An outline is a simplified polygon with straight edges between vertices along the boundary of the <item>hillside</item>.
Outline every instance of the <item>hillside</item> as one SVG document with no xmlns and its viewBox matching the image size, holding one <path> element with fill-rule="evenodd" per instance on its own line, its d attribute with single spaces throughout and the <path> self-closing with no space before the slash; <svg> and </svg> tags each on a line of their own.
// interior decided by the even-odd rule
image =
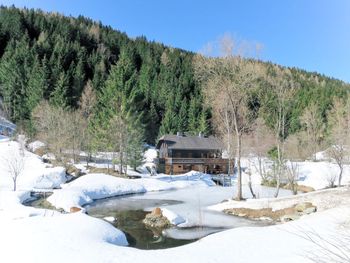
<svg viewBox="0 0 350 263">
<path fill-rule="evenodd" d="M 121 91 L 128 102 L 128 107 L 139 113 L 146 141 L 152 144 L 159 135 L 179 131 L 187 131 L 191 133 L 203 132 L 210 133 L 210 109 L 203 108 L 201 89 L 194 79 L 192 61 L 193 53 L 148 41 L 145 37 L 129 38 L 126 34 L 83 17 L 67 17 L 54 13 L 45 13 L 39 10 L 32 10 L 0 7 L 0 92 L 3 102 L 3 109 L 11 120 L 27 130 L 32 126 L 31 113 L 41 100 L 45 99 L 55 106 L 77 109 L 84 88 L 88 81 L 97 95 L 97 102 L 94 108 L 95 118 L 101 118 L 101 112 L 115 110 L 111 101 L 115 92 Z M 293 102 L 294 107 L 289 119 L 291 132 L 299 129 L 298 117 L 311 102 L 318 102 L 320 110 L 325 118 L 334 96 L 341 96 L 349 89 L 349 85 L 335 79 L 297 69 L 291 69 L 293 76 L 300 86 Z M 113 79 L 110 72 L 114 70 L 119 79 Z M 119 84 L 107 89 L 107 85 L 113 82 Z M 273 64 L 262 62 L 267 68 Z"/>
</svg>

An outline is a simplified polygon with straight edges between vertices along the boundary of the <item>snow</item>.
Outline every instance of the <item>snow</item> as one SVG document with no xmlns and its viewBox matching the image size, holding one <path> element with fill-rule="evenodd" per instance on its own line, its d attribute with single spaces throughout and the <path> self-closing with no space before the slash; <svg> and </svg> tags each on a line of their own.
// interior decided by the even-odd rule
<svg viewBox="0 0 350 263">
<path fill-rule="evenodd" d="M 55 190 L 53 194 L 47 200 L 53 205 L 58 208 L 62 208 L 67 211 L 69 211 L 71 207 L 80 207 L 85 204 L 92 202 L 94 200 L 114 196 L 135 193 L 141 193 L 146 191 L 145 188 L 134 180 L 119 178 L 104 174 L 89 174 L 79 178 L 68 184 L 64 185 L 62 190 Z"/>
<path fill-rule="evenodd" d="M 307 161 L 301 162 L 295 162 L 298 167 L 299 174 L 299 178 L 296 182 L 300 185 L 309 186 L 317 190 L 327 188 L 329 185 L 329 181 L 333 176 L 336 180 L 335 181 L 336 185 L 338 181 L 337 179 L 339 172 L 339 167 L 335 163 L 324 161 L 319 161 L 315 162 L 311 161 Z M 249 169 L 244 172 L 251 172 L 251 179 L 253 184 L 257 185 L 261 183 L 261 178 L 257 170 L 257 158 L 244 158 L 242 161 L 243 167 L 249 167 Z M 350 165 L 345 163 L 342 180 L 342 184 L 345 185 L 350 183 Z M 248 175 L 243 172 L 243 179 L 242 177 L 243 184 L 248 184 Z M 264 162 L 268 164 L 272 162 L 264 158 Z M 290 165 L 290 162 L 287 162 L 287 165 Z M 320 152 L 319 155 L 323 155 Z"/>
<path fill-rule="evenodd" d="M 188 262 L 231 262 L 233 258 L 235 262 L 311 262 L 307 257 L 311 252 L 321 257 L 319 246 L 307 240 L 307 234 L 314 233 L 328 240 L 336 234 L 340 237 L 344 232 L 344 226 L 349 227 L 350 206 L 344 206 L 311 215 L 290 223 L 266 227 L 244 227 L 232 229 L 208 236 L 195 243 L 175 248 L 163 250 L 141 250 L 124 247 L 126 240 L 123 234 L 108 223 L 101 220 L 95 219 L 81 213 L 42 217 L 37 217 L 8 221 L 0 218 L 0 226 L 2 250 L 0 257 L 2 261 L 21 262 L 123 262 Z"/>
<path fill-rule="evenodd" d="M 108 261 L 103 252 L 106 251 L 112 251 L 115 246 L 124 246 L 128 245 L 125 235 L 108 223 L 88 216 L 81 213 L 54 216 L 36 217 L 7 221 L 1 219 L 0 227 L 2 248 L 0 257 L 2 262 L 100 262 L 102 257 L 104 262 Z"/>
<path fill-rule="evenodd" d="M 60 167 L 52 168 L 45 164 L 40 157 L 24 149 L 23 152 L 23 162 L 24 166 L 22 171 L 18 177 L 17 188 L 19 190 L 31 190 L 35 188 L 56 188 L 66 181 L 64 168 Z M 11 190 L 13 187 L 12 183 L 12 179 L 10 171 L 9 163 L 17 158 L 21 160 L 20 143 L 13 141 L 2 141 L 0 144 L 0 170 L 2 171 L 0 175 L 0 189 L 7 190 Z"/>
<path fill-rule="evenodd" d="M 223 211 L 224 209 L 235 208 L 248 208 L 253 209 L 270 208 L 274 211 L 290 207 L 299 203 L 306 202 L 311 202 L 316 206 L 318 211 L 322 211 L 334 208 L 340 205 L 346 205 L 348 201 L 347 198 L 350 198 L 350 187 L 342 187 L 340 188 L 336 188 L 328 189 L 292 196 L 284 196 L 277 199 L 273 198 L 248 199 L 244 202 L 229 200 L 209 207 L 209 209 L 217 211 Z"/>
<path fill-rule="evenodd" d="M 31 152 L 35 152 L 36 150 L 40 148 L 45 147 L 45 144 L 42 142 L 37 140 L 35 141 L 34 141 L 28 144 L 27 148 L 28 146 L 28 148 Z"/>
<path fill-rule="evenodd" d="M 104 174 L 90 174 L 80 177 L 72 182 L 62 186 L 62 190 L 55 190 L 53 194 L 47 200 L 53 205 L 58 208 L 62 208 L 66 211 L 69 211 L 71 207 L 81 207 L 98 199 L 115 196 L 147 192 L 171 190 L 189 187 L 200 186 L 209 186 L 213 185 L 213 181 L 209 180 L 209 176 L 196 172 L 191 172 L 186 175 L 178 176 L 174 176 L 170 179 L 164 176 L 148 178 L 136 179 L 134 180 L 116 177 Z"/>
<path fill-rule="evenodd" d="M 186 222 L 186 220 L 177 214 L 170 210 L 166 208 L 161 208 L 162 214 L 163 216 L 167 218 L 172 225 L 178 225 Z"/>
<path fill-rule="evenodd" d="M 107 216 L 109 217 L 104 217 L 103 219 L 110 222 L 115 222 L 116 220 L 116 218 L 111 216 Z"/>
<path fill-rule="evenodd" d="M 48 167 L 41 158 L 24 150 L 24 169 L 18 180 L 18 192 L 11 191 L 12 183 L 5 161 L 6 157 L 12 157 L 19 152 L 19 143 L 11 141 L 0 141 L 0 150 L 0 241 L 1 247 L 0 262 L 122 262 L 169 262 L 305 262 L 322 261 L 323 253 L 329 249 L 337 253 L 337 249 L 327 242 L 309 242 L 308 236 L 329 241 L 346 239 L 350 238 L 350 187 L 330 189 L 294 196 L 282 197 L 278 199 L 267 198 L 272 193 L 266 193 L 260 185 L 253 185 L 261 199 L 242 202 L 229 201 L 221 204 L 223 192 L 229 197 L 233 195 L 234 186 L 222 188 L 221 194 L 207 175 L 195 172 L 177 176 L 160 175 L 133 180 L 115 177 L 103 174 L 87 174 L 65 185 L 64 169 Z M 151 198 L 157 195 L 170 200 L 177 196 L 179 201 L 189 200 L 187 207 L 176 204 L 161 207 L 165 216 L 179 226 L 194 226 L 200 222 L 212 225 L 211 213 L 218 213 L 224 208 L 241 206 L 255 208 L 264 207 L 281 208 L 296 202 L 311 201 L 318 207 L 318 212 L 285 224 L 260 227 L 248 227 L 244 225 L 208 236 L 188 245 L 164 250 L 141 250 L 127 247 L 126 235 L 106 221 L 113 218 L 97 219 L 80 212 L 69 214 L 63 214 L 53 211 L 25 206 L 21 204 L 30 198 L 30 191 L 37 188 L 55 188 L 63 187 L 55 190 L 49 201 L 58 207 L 62 207 L 68 211 L 71 206 L 80 207 L 96 199 L 133 193 L 147 193 L 147 195 L 131 196 L 135 199 Z M 338 171 L 335 163 L 321 162 L 300 162 L 301 183 L 319 189 L 328 185 L 327 176 Z M 349 183 L 350 166 L 345 166 L 343 184 Z M 248 198 L 247 184 L 247 174 L 244 174 L 244 194 Z M 253 182 L 259 182 L 259 175 L 251 168 Z M 326 262 L 335 262 L 336 258 L 326 258 Z M 197 208 L 216 204 L 208 209 Z M 221 224 L 228 215 L 223 215 Z M 193 210 L 199 211 L 193 216 Z"/>
</svg>

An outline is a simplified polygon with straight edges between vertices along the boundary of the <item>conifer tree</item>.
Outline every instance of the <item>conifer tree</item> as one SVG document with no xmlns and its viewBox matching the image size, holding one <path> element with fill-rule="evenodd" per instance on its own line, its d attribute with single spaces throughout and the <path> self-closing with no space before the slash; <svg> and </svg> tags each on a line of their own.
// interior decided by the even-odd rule
<svg viewBox="0 0 350 263">
<path fill-rule="evenodd" d="M 43 98 L 44 94 L 44 92 L 47 88 L 47 81 L 45 72 L 43 68 L 40 64 L 38 57 L 36 57 L 33 64 L 31 72 L 29 76 L 27 87 L 27 98 L 26 96 L 27 102 L 26 102 L 29 112 L 30 112 L 36 107 Z"/>
<path fill-rule="evenodd" d="M 68 82 L 67 77 L 64 72 L 61 72 L 57 82 L 53 91 L 51 94 L 50 101 L 51 104 L 58 107 L 62 107 L 64 108 L 68 106 L 67 103 L 67 96 Z"/>
</svg>

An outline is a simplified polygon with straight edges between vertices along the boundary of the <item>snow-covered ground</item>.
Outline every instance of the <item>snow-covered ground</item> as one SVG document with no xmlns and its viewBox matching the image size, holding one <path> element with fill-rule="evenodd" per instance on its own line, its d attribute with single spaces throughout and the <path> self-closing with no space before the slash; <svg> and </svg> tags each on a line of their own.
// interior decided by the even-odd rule
<svg viewBox="0 0 350 263">
<path fill-rule="evenodd" d="M 320 158 L 325 156 L 321 153 L 317 153 L 320 161 L 313 162 L 313 161 L 296 162 L 293 164 L 297 166 L 299 177 L 297 181 L 298 184 L 311 187 L 317 190 L 327 188 L 329 185 L 331 178 L 335 179 L 335 184 L 339 183 L 338 182 L 339 166 L 334 162 L 329 162 L 324 159 Z M 251 175 L 251 179 L 253 183 L 257 185 L 261 183 L 261 178 L 258 172 L 258 166 L 256 158 L 243 158 L 242 163 L 243 167 L 249 168 Z M 342 179 L 342 184 L 350 184 L 350 165 L 345 163 Z M 248 175 L 244 173 L 243 182 L 245 184 L 249 183 L 248 182 Z M 267 160 L 264 161 L 271 164 L 272 163 Z M 286 165 L 291 165 L 288 161 Z"/>
<path fill-rule="evenodd" d="M 20 172 L 17 178 L 17 189 L 27 191 L 36 188 L 38 189 L 43 188 L 58 188 L 61 184 L 66 182 L 66 178 L 65 169 L 62 167 L 52 167 L 49 165 L 44 163 L 40 157 L 32 153 L 25 150 L 24 148 L 22 151 L 19 143 L 14 141 L 0 141 L 0 168 L 1 172 L 0 177 L 0 190 L 10 190 L 13 188 L 12 177 L 14 168 Z"/>
<path fill-rule="evenodd" d="M 210 179 L 208 175 L 204 175 L 196 172 L 192 172 L 181 176 L 172 176 L 172 178 L 162 176 L 157 177 L 137 179 L 133 180 L 115 177 L 104 174 L 89 174 L 81 177 L 68 184 L 62 186 L 64 189 L 55 190 L 52 196 L 47 199 L 51 204 L 58 208 L 62 208 L 67 211 L 69 211 L 71 207 L 80 207 L 95 200 L 103 198 L 121 195 L 140 193 L 155 191 L 161 191 L 178 189 L 188 187 L 211 186 L 215 184 Z"/>
<path fill-rule="evenodd" d="M 1 247 L 0 262 L 163 262 L 309 262 L 318 261 L 335 262 L 335 258 L 327 258 L 331 253 L 324 254 L 329 248 L 334 254 L 341 253 L 334 244 L 341 244 L 348 254 L 350 245 L 343 240 L 350 238 L 350 221 L 349 188 L 346 187 L 301 195 L 296 198 L 303 200 L 312 200 L 320 207 L 319 212 L 305 216 L 298 220 L 280 225 L 261 227 L 240 227 L 211 235 L 191 244 L 175 248 L 162 250 L 140 250 L 128 247 L 125 235 L 106 221 L 91 217 L 80 212 L 72 214 L 63 214 L 49 210 L 26 207 L 21 204 L 29 198 L 29 191 L 38 188 L 54 188 L 59 187 L 49 199 L 51 203 L 66 210 L 73 206 L 81 206 L 96 199 L 124 194 L 159 191 L 166 196 L 170 189 L 179 189 L 179 194 L 186 189 L 193 194 L 193 202 L 206 199 L 196 199 L 197 189 L 209 189 L 206 193 L 214 198 L 216 194 L 208 177 L 199 173 L 168 177 L 163 175 L 133 180 L 118 178 L 102 174 L 87 174 L 66 185 L 63 168 L 48 167 L 38 156 L 24 150 L 24 168 L 18 179 L 18 191 L 13 192 L 11 178 L 6 161 L 0 162 L 0 241 Z M 332 173 L 335 166 L 326 162 L 302 162 L 300 167 L 301 177 L 306 184 L 318 189 L 327 186 L 323 178 Z M 295 197 L 283 197 L 279 200 L 269 199 L 262 199 L 244 202 L 245 205 L 258 207 L 265 206 L 281 207 L 292 201 Z M 21 153 L 19 144 L 11 141 L 0 141 L 0 160 L 11 158 Z M 174 208 L 164 212 L 171 219 L 180 220 L 179 214 L 188 224 L 191 218 L 188 214 L 184 216 Z M 231 201 L 215 207 L 219 210 L 237 204 Z M 347 165 L 343 183 L 349 182 L 349 167 Z M 258 181 L 258 176 L 253 171 L 252 176 Z M 316 242 L 311 242 L 308 237 L 313 237 Z M 231 188 L 223 188 L 231 191 L 228 198 L 232 196 Z M 257 191 L 260 186 L 254 185 Z M 258 195 L 263 198 L 263 192 Z"/>
<path fill-rule="evenodd" d="M 53 216 L 30 217 L 11 221 L 0 218 L 0 238 L 2 249 L 0 257 L 2 262 L 137 262 L 260 262 L 312 262 L 308 258 L 312 257 L 317 261 L 317 256 L 322 258 L 325 251 L 322 247 L 323 243 L 315 244 L 306 239 L 311 235 L 329 241 L 336 236 L 341 239 L 349 228 L 350 206 L 345 206 L 314 214 L 293 222 L 281 225 L 257 228 L 241 227 L 211 235 L 191 244 L 171 249 L 146 251 L 120 246 L 125 244 L 125 240 L 122 234 L 112 226 L 102 220 L 95 219 L 81 213 Z M 335 262 L 329 259 L 325 262 Z"/>
</svg>

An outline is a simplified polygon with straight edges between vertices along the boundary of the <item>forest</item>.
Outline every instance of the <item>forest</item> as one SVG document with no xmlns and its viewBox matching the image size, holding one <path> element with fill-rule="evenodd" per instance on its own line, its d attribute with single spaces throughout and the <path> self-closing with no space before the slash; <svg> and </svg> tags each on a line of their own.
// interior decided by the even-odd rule
<svg viewBox="0 0 350 263">
<path fill-rule="evenodd" d="M 106 148 L 112 140 L 105 131 L 125 125 L 125 135 L 133 131 L 139 140 L 152 144 L 162 135 L 182 131 L 194 134 L 201 132 L 208 134 L 216 132 L 212 119 L 212 106 L 205 103 L 201 82 L 195 75 L 195 66 L 193 62 L 196 54 L 148 40 L 142 36 L 132 39 L 124 33 L 82 16 L 76 18 L 30 9 L 22 9 L 1 6 L 0 11 L 0 92 L 3 114 L 29 135 L 33 137 L 43 131 L 43 122 L 38 123 L 38 117 L 51 110 L 71 114 L 79 111 L 85 120 L 80 126 L 86 127 L 91 145 L 84 147 Z M 256 61 L 264 71 L 267 79 L 277 79 L 276 68 L 290 72 L 289 76 L 295 85 L 295 92 L 288 100 L 289 109 L 285 119 L 284 137 L 302 130 L 304 124 L 300 121 L 305 109 L 315 104 L 323 122 L 327 127 L 327 116 L 331 108 L 335 97 L 344 97 L 349 91 L 349 84 L 317 73 L 308 72 L 295 68 L 287 68 L 268 62 Z M 267 126 L 273 126 L 274 112 L 266 105 L 274 106 L 278 101 L 271 88 L 272 82 L 255 79 L 256 87 L 251 93 L 249 101 L 253 114 L 261 116 Z M 118 134 L 118 140 L 123 141 L 122 134 Z"/>
</svg>

